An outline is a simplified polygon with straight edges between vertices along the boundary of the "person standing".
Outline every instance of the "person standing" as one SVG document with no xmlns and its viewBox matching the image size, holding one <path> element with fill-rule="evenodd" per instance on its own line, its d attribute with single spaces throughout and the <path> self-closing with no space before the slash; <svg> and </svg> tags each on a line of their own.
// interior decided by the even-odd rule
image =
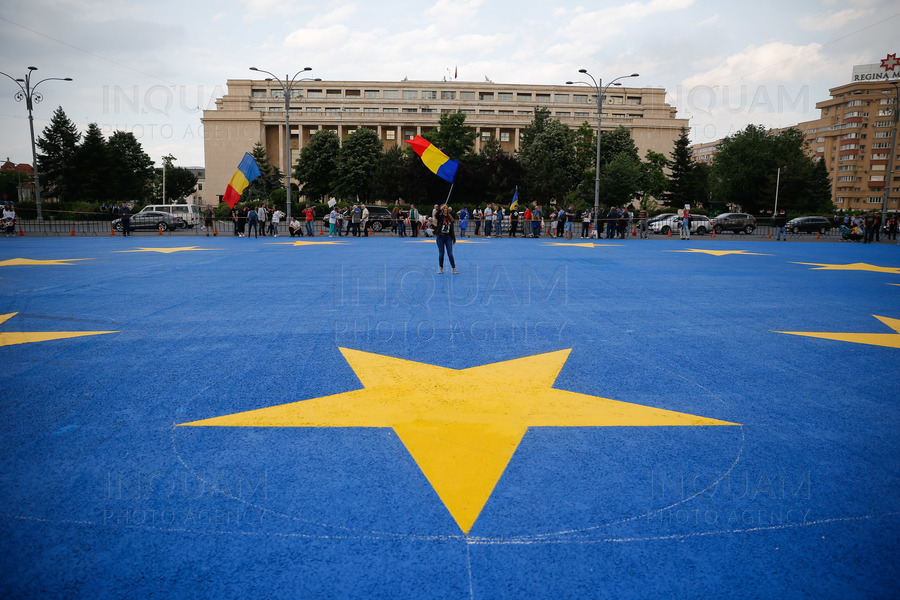
<svg viewBox="0 0 900 600">
<path fill-rule="evenodd" d="M 475 234 L 477 237 L 480 233 L 483 217 L 483 212 L 477 205 L 473 212 L 473 216 L 475 223 Z"/>
<path fill-rule="evenodd" d="M 897 239 L 898 229 L 898 223 L 896 215 L 891 215 L 887 222 L 887 236 L 888 240 L 893 240 Z"/>
<path fill-rule="evenodd" d="M 611 207 L 607 215 L 607 239 L 614 239 L 616 236 L 616 231 L 619 214 L 616 207 Z"/>
<path fill-rule="evenodd" d="M 368 227 L 369 213 L 368 208 L 364 205 L 362 205 L 361 218 L 361 223 L 364 237 L 368 237 Z"/>
<path fill-rule="evenodd" d="M 682 226 L 681 239 L 690 239 L 690 205 L 686 204 L 682 213 L 681 218 L 682 222 Z"/>
<path fill-rule="evenodd" d="M 573 239 L 573 233 L 575 214 L 573 205 L 570 205 L 565 214 L 565 219 L 564 232 L 565 238 L 570 240 Z"/>
<path fill-rule="evenodd" d="M 519 218 L 519 214 L 517 209 L 511 209 L 509 215 L 510 213 L 510 218 L 509 237 L 517 237 L 518 224 Z"/>
<path fill-rule="evenodd" d="M 240 228 L 240 210 L 236 205 L 231 208 L 230 212 L 233 222 L 234 232 L 234 236 L 241 237 Z"/>
<path fill-rule="evenodd" d="M 531 234 L 531 222 L 532 216 L 530 208 L 527 205 L 523 215 L 523 237 L 529 237 Z"/>
<path fill-rule="evenodd" d="M 257 217 L 257 228 L 259 231 L 258 233 L 264 237 L 265 237 L 266 233 L 266 224 L 268 216 L 268 212 L 266 207 L 263 203 L 256 209 Z M 249 236 L 249 232 L 252 227 L 248 228 L 248 238 Z"/>
<path fill-rule="evenodd" d="M 397 234 L 398 227 L 398 223 L 400 216 L 400 211 L 399 206 L 395 205 L 391 212 L 391 235 L 393 236 Z"/>
<path fill-rule="evenodd" d="M 439 269 L 438 274 L 443 273 L 444 255 L 446 250 L 453 273 L 458 274 L 455 264 L 453 252 L 453 246 L 455 242 L 454 226 L 453 217 L 447 205 L 443 205 L 439 210 L 435 218 L 434 228 L 436 240 L 439 252 Z"/>
<path fill-rule="evenodd" d="M 339 234 L 337 232 L 338 220 L 338 213 L 336 207 L 332 207 L 332 209 L 329 215 L 329 237 L 334 237 Z"/>
<path fill-rule="evenodd" d="M 589 237 L 589 233 L 591 220 L 591 214 L 590 210 L 586 209 L 582 211 L 581 220 L 581 238 L 585 239 Z"/>
<path fill-rule="evenodd" d="M 492 204 L 488 204 L 485 208 L 483 213 L 484 215 L 484 235 L 486 238 L 490 238 L 492 234 L 493 220 L 493 215 Z"/>
<path fill-rule="evenodd" d="M 358 205 L 353 205 L 351 211 L 351 215 L 352 235 L 355 237 L 360 237 L 360 232 L 361 212 Z"/>
<path fill-rule="evenodd" d="M 542 211 L 541 207 L 535 204 L 532 213 L 532 238 L 539 238 L 541 233 L 542 221 Z"/>
<path fill-rule="evenodd" d="M 504 217 L 504 211 L 501 205 L 496 205 L 494 213 L 495 233 L 495 237 L 500 238 L 502 235 L 502 225 Z"/>
<path fill-rule="evenodd" d="M 303 212 L 305 217 L 305 224 L 307 235 L 311 237 L 314 236 L 314 227 L 315 211 L 313 207 L 309 204 L 307 204 Z"/>
<path fill-rule="evenodd" d="M 411 228 L 411 237 L 418 237 L 419 226 L 420 224 L 419 217 L 419 213 L 414 204 L 410 205 L 409 217 Z"/>
<path fill-rule="evenodd" d="M 463 207 L 458 213 L 459 223 L 460 237 L 466 237 L 467 230 L 469 221 L 469 213 L 467 208 Z"/>
<path fill-rule="evenodd" d="M 273 209 L 270 214 L 271 214 L 271 221 L 270 230 L 273 236 L 273 237 L 277 237 L 277 233 L 281 218 L 285 216 L 283 212 L 278 209 Z"/>
<path fill-rule="evenodd" d="M 123 236 L 128 237 L 126 236 L 131 235 L 130 224 L 131 212 L 129 207 L 127 203 L 123 205 L 121 213 L 121 219 L 123 230 Z"/>
<path fill-rule="evenodd" d="M 782 210 L 773 217 L 773 223 L 776 229 L 776 241 L 786 241 L 786 229 L 785 229 L 787 220 L 786 215 L 784 210 Z"/>
<path fill-rule="evenodd" d="M 639 216 L 638 227 L 641 239 L 648 239 L 648 213 L 646 209 L 640 209 Z"/>
<path fill-rule="evenodd" d="M 863 220 L 863 225 L 865 229 L 865 234 L 864 243 L 872 243 L 874 239 L 875 227 L 876 223 L 876 219 L 873 211 L 869 211 L 865 216 Z"/>
<path fill-rule="evenodd" d="M 204 212 L 204 226 L 206 230 L 206 236 L 209 236 L 213 228 L 213 215 L 212 211 L 211 206 L 207 205 Z"/>
<path fill-rule="evenodd" d="M 248 224 L 247 235 L 248 239 L 253 231 L 255 236 L 257 238 L 259 237 L 258 224 L 259 216 L 256 210 L 251 206 L 247 215 L 247 220 Z"/>
</svg>

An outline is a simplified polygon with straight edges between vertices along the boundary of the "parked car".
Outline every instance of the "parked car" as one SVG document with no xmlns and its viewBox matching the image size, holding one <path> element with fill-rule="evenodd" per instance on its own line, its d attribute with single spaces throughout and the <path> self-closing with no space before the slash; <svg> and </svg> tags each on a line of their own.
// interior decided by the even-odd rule
<svg viewBox="0 0 900 600">
<path fill-rule="evenodd" d="M 391 228 L 392 216 L 391 211 L 387 206 L 373 205 L 365 205 L 369 212 L 369 221 L 372 231 L 376 232 Z M 327 228 L 329 224 L 330 210 L 321 217 L 325 227 Z"/>
<path fill-rule="evenodd" d="M 168 212 L 154 211 L 142 211 L 135 214 L 130 217 L 130 230 L 148 229 L 166 231 L 171 229 L 184 228 L 185 224 L 184 220 Z M 112 226 L 116 231 L 123 232 L 123 227 L 121 218 L 113 220 Z"/>
<path fill-rule="evenodd" d="M 146 212 L 167 212 L 172 214 L 181 218 L 187 228 L 191 228 L 202 223 L 202 206 L 191 204 L 165 204 L 163 205 L 149 205 L 144 207 L 138 214 Z"/>
<path fill-rule="evenodd" d="M 794 233 L 810 233 L 815 232 L 823 234 L 831 229 L 831 222 L 828 218 L 817 216 L 805 216 L 798 217 L 787 222 L 786 229 Z"/>
<path fill-rule="evenodd" d="M 724 213 L 711 220 L 713 229 L 717 234 L 723 231 L 729 231 L 750 234 L 757 228 L 756 218 L 749 214 L 743 213 Z"/>
<path fill-rule="evenodd" d="M 659 233 L 663 235 L 667 235 L 671 232 L 674 234 L 680 232 L 682 227 L 682 218 L 674 214 L 670 214 L 664 218 L 660 219 L 663 215 L 655 218 L 648 221 L 648 230 L 654 233 Z M 692 214 L 690 218 L 690 229 L 691 233 L 703 235 L 712 231 L 712 226 L 709 218 L 704 215 L 698 215 Z"/>
</svg>

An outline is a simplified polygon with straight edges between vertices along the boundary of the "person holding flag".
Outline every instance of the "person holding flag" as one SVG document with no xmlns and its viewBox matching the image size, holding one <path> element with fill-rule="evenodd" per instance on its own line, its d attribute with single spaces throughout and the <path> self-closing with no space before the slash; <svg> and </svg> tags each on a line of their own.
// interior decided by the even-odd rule
<svg viewBox="0 0 900 600">
<path fill-rule="evenodd" d="M 456 242 L 454 230 L 454 220 L 451 212 L 448 206 L 444 203 L 440 208 L 437 214 L 434 218 L 434 230 L 439 253 L 439 274 L 443 273 L 444 255 L 446 250 L 452 270 L 453 274 L 459 274 L 455 266 L 455 262 L 453 252 L 453 246 Z"/>
<path fill-rule="evenodd" d="M 509 237 L 516 237 L 519 217 L 518 208 L 518 190 L 516 185 L 513 199 L 512 200 L 509 209 L 510 220 Z"/>
</svg>

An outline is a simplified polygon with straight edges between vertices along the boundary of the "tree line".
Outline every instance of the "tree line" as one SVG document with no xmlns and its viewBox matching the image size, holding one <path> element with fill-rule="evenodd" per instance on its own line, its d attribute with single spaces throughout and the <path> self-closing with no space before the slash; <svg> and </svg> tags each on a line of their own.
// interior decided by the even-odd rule
<svg viewBox="0 0 900 600">
<path fill-rule="evenodd" d="M 97 123 L 91 123 L 83 135 L 59 106 L 37 140 L 39 151 L 37 158 L 43 197 L 65 203 L 87 203 L 99 205 L 110 205 L 131 202 L 141 204 L 161 198 L 162 169 L 156 167 L 132 132 L 115 131 L 106 139 Z M 172 166 L 173 156 L 164 157 L 166 203 L 193 193 L 198 178 L 188 169 Z"/>
<path fill-rule="evenodd" d="M 668 156 L 648 150 L 642 158 L 627 127 L 602 132 L 599 178 L 596 169 L 596 132 L 587 122 L 574 131 L 550 115 L 549 110 L 539 108 L 520 136 L 520 149 L 512 155 L 503 151 L 498 140 L 489 138 L 480 152 L 474 152 L 476 133 L 465 125 L 465 113 L 442 113 L 437 127 L 422 136 L 460 164 L 450 203 L 455 206 L 509 203 L 516 187 L 520 203 L 593 208 L 595 183 L 599 180 L 601 207 L 628 206 L 634 209 L 679 208 L 686 204 L 715 214 L 734 209 L 758 214 L 773 208 L 777 168 L 781 167 L 779 207 L 789 212 L 826 213 L 833 211 L 828 173 L 824 163 L 809 159 L 802 133 L 794 129 L 772 135 L 760 126 L 751 126 L 724 139 L 711 165 L 695 161 L 690 152 L 687 131 L 683 129 Z M 446 201 L 451 186 L 433 175 L 409 147 L 384 147 L 376 131 L 358 127 L 341 142 L 335 130 L 320 130 L 312 135 L 293 166 L 292 175 L 303 196 L 318 204 L 332 197 L 345 203 L 432 204 Z M 263 174 L 244 192 L 244 199 L 257 200 L 265 198 L 282 207 L 284 202 L 282 174 L 271 164 L 261 143 L 251 150 Z"/>
</svg>

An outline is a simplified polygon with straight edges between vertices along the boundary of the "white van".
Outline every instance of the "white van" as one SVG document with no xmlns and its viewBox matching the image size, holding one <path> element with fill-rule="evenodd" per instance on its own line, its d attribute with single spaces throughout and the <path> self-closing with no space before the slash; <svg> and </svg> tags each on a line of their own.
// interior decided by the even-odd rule
<svg viewBox="0 0 900 600">
<path fill-rule="evenodd" d="M 140 212 L 157 211 L 167 212 L 173 214 L 173 216 L 181 217 L 185 223 L 187 228 L 192 228 L 196 225 L 202 225 L 202 221 L 201 206 L 192 204 L 168 204 L 166 205 L 149 205 L 144 207 Z"/>
</svg>

